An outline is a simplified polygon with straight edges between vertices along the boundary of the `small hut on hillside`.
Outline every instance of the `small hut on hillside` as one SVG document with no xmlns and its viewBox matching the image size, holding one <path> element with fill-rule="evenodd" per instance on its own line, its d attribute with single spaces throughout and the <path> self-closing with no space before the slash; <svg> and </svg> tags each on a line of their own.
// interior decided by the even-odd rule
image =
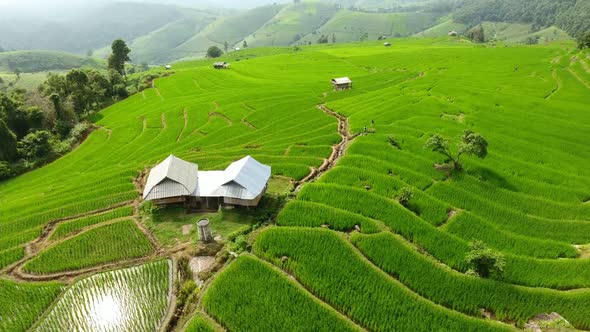
<svg viewBox="0 0 590 332">
<path fill-rule="evenodd" d="M 171 155 L 161 163 L 156 166 L 150 171 L 143 194 L 143 199 L 160 206 L 165 205 L 183 203 L 187 208 L 196 209 L 216 209 L 220 206 L 242 206 L 253 207 L 257 206 L 265 192 L 271 175 L 271 167 L 260 163 L 250 156 L 245 157 L 232 163 L 224 171 L 198 171 L 198 165 L 183 160 Z"/>
<path fill-rule="evenodd" d="M 332 85 L 334 86 L 334 90 L 338 91 L 352 88 L 352 81 L 347 77 L 344 77 L 340 78 L 335 78 L 331 80 Z"/>
<path fill-rule="evenodd" d="M 228 69 L 230 66 L 230 64 L 226 62 L 215 62 L 213 65 L 214 68 L 217 69 Z"/>
<path fill-rule="evenodd" d="M 453 30 L 454 31 L 449 31 L 448 34 L 448 36 L 457 37 L 458 35 L 458 33 L 457 32 Z"/>
<path fill-rule="evenodd" d="M 386 41 L 383 45 L 386 47 L 390 47 L 391 45 L 391 43 L 387 42 Z"/>
</svg>

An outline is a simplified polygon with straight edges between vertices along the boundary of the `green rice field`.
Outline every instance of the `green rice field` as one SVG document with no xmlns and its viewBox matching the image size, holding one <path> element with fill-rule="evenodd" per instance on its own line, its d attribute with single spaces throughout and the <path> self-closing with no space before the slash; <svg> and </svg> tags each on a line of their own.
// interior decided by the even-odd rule
<svg viewBox="0 0 590 332">
<path fill-rule="evenodd" d="M 319 104 L 347 118 L 350 140 L 344 152 L 328 170 L 288 195 L 276 218 L 246 238 L 253 249 L 221 267 L 198 293 L 199 305 L 183 324 L 187 331 L 217 331 L 212 322 L 230 331 L 258 330 L 479 331 L 508 331 L 518 329 L 539 314 L 557 312 L 578 330 L 589 330 L 590 282 L 590 149 L 586 143 L 590 130 L 590 54 L 576 50 L 569 40 L 530 46 L 473 44 L 462 39 L 444 37 L 433 39 L 394 39 L 390 48 L 377 41 L 352 44 L 256 48 L 233 52 L 221 60 L 231 62 L 230 70 L 213 70 L 210 59 L 174 64 L 174 75 L 156 80 L 153 87 L 115 104 L 93 116 L 98 128 L 74 151 L 44 167 L 0 184 L 0 331 L 54 330 L 157 331 L 169 310 L 171 252 L 161 249 L 189 243 L 193 233 L 181 235 L 180 230 L 194 220 L 182 212 L 164 211 L 158 215 L 178 219 L 146 222 L 138 211 L 140 200 L 134 179 L 170 154 L 199 164 L 201 170 L 220 169 L 248 154 L 271 167 L 274 178 L 301 180 L 324 163 L 340 140 L 338 119 L 319 110 Z M 450 176 L 432 166 L 444 162 L 444 157 L 423 147 L 434 133 L 450 138 L 453 145 L 466 129 L 481 133 L 489 143 L 486 159 L 462 156 L 463 170 Z M 505 257 L 504 271 L 497 279 L 472 276 L 466 259 L 472 242 L 478 240 Z M 272 37 L 256 36 L 262 46 L 312 23 L 304 14 L 294 21 L 283 20 L 264 27 Z M 118 303 L 122 309 L 112 320 L 93 320 L 94 314 L 105 303 Z M 330 78 L 348 76 L 354 81 L 352 90 L 333 92 Z M 240 218 L 239 210 L 219 219 L 250 227 L 255 221 Z M 407 204 L 400 204 L 398 197 L 406 189 L 414 193 Z M 303 11 L 331 9 L 302 5 Z M 374 34 L 380 34 L 383 24 L 375 22 Z M 122 270 L 140 260 L 146 264 Z M 61 280 L 47 283 L 21 280 L 50 280 Z M 230 230 L 219 224 L 219 234 Z M 113 271 L 98 271 L 106 265 Z"/>
</svg>

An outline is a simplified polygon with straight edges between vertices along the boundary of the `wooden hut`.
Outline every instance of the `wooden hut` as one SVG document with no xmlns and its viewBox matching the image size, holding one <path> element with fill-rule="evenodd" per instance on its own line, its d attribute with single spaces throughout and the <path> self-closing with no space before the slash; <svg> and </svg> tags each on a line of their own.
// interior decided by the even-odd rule
<svg viewBox="0 0 590 332">
<path fill-rule="evenodd" d="M 335 78 L 331 80 L 331 82 L 334 88 L 334 90 L 338 91 L 342 90 L 351 89 L 352 87 L 352 81 L 347 77 L 344 77 L 340 78 Z"/>
<path fill-rule="evenodd" d="M 390 47 L 391 45 L 391 43 L 387 42 L 386 41 L 383 45 L 386 47 Z"/>
<path fill-rule="evenodd" d="M 213 65 L 214 68 L 217 69 L 228 69 L 230 66 L 230 64 L 226 62 L 215 62 Z"/>
</svg>

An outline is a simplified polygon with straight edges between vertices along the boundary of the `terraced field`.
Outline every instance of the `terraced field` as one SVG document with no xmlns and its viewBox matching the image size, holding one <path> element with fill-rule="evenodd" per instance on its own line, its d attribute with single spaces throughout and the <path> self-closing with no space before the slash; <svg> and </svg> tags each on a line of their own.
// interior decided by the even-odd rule
<svg viewBox="0 0 590 332">
<path fill-rule="evenodd" d="M 224 60 L 232 62 L 231 70 L 212 70 L 210 60 L 175 64 L 175 75 L 156 80 L 153 87 L 101 111 L 94 119 L 98 127 L 79 148 L 50 165 L 0 184 L 0 272 L 3 276 L 0 292 L 29 299 L 32 310 L 25 313 L 9 300 L 0 300 L 0 330 L 23 331 L 32 327 L 47 331 L 71 319 L 72 328 L 89 328 L 85 319 L 102 285 L 136 285 L 125 280 L 146 280 L 141 291 L 157 299 L 157 305 L 131 307 L 121 320 L 120 330 L 156 330 L 168 311 L 169 265 L 159 258 L 172 256 L 148 229 L 139 214 L 139 196 L 134 182 L 141 172 L 172 154 L 199 164 L 200 169 L 218 169 L 247 154 L 272 166 L 273 176 L 302 181 L 276 219 L 277 224 L 252 234 L 253 252 L 233 260 L 205 286 L 189 330 L 217 330 L 211 319 L 227 330 L 243 330 L 256 325 L 260 330 L 289 329 L 317 330 L 430 331 L 434 327 L 449 331 L 513 330 L 540 313 L 558 312 L 576 328 L 590 329 L 587 308 L 590 303 L 590 252 L 590 186 L 589 149 L 585 143 L 590 130 L 587 106 L 590 101 L 589 54 L 572 51 L 571 44 L 524 47 L 474 46 L 465 42 L 445 38 L 398 40 L 387 49 L 379 42 L 301 48 L 265 48 L 236 52 Z M 444 158 L 423 148 L 427 138 L 436 133 L 457 139 L 466 128 L 480 133 L 490 142 L 487 159 L 463 158 L 464 171 L 450 176 L 432 167 Z M 480 240 L 505 255 L 506 265 L 500 281 L 470 276 L 465 258 L 473 240 Z M 329 79 L 347 75 L 355 81 L 352 91 L 332 92 Z M 415 193 L 408 204 L 400 205 L 396 197 L 407 187 Z M 89 294 L 80 302 L 72 295 L 79 291 Z M 59 280 L 64 283 L 38 283 L 45 280 Z"/>
</svg>

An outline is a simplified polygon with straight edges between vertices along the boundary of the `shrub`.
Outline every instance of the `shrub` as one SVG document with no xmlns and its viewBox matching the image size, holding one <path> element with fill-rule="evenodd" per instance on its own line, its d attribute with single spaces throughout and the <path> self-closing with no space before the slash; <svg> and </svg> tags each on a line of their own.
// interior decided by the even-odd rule
<svg viewBox="0 0 590 332">
<path fill-rule="evenodd" d="M 409 201 L 413 198 L 414 194 L 413 190 L 412 189 L 408 187 L 403 187 L 398 197 L 398 201 L 402 206 L 407 207 L 409 203 Z"/>
<path fill-rule="evenodd" d="M 505 258 L 501 253 L 489 248 L 481 241 L 477 241 L 470 244 L 471 250 L 466 257 L 466 262 L 471 265 L 471 269 L 481 277 L 486 278 L 491 277 L 496 279 L 500 279 L 504 270 L 505 262 Z"/>
<path fill-rule="evenodd" d="M 209 47 L 206 54 L 208 58 L 217 58 L 224 54 L 223 53 L 223 52 L 219 47 L 215 46 L 210 46 L 212 47 Z"/>
</svg>

